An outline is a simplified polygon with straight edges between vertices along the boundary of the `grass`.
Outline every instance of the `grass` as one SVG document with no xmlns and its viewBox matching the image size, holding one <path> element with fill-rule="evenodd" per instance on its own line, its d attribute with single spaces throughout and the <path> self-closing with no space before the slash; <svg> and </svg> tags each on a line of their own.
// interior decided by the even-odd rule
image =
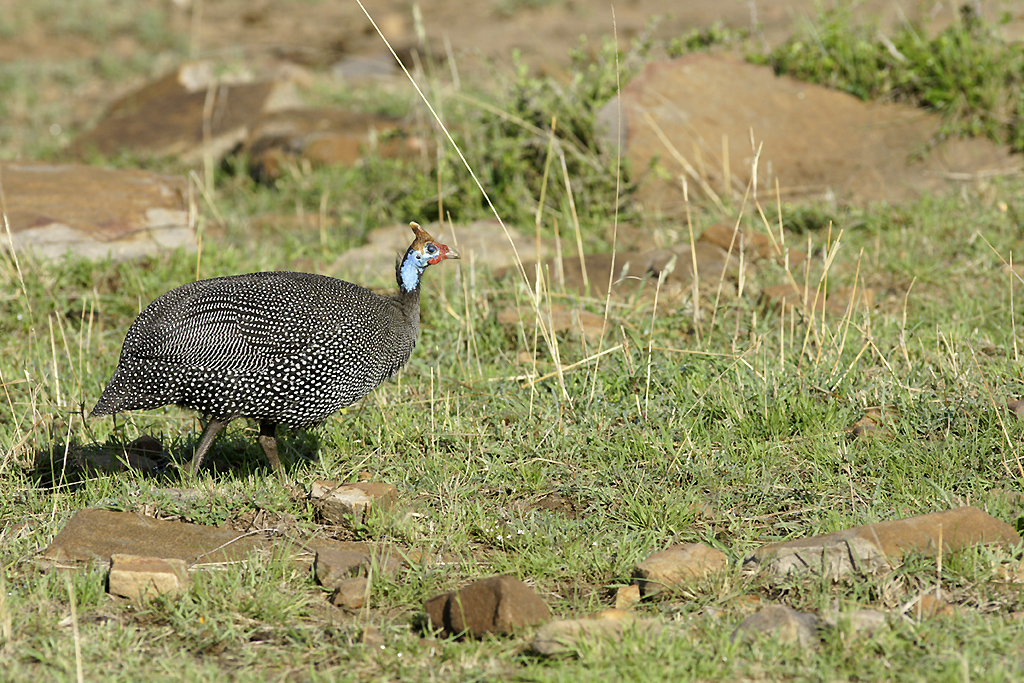
<svg viewBox="0 0 1024 683">
<path fill-rule="evenodd" d="M 1020 278 L 1005 268 L 1021 238 L 1021 179 L 1004 179 L 977 193 L 925 198 L 907 206 L 763 206 L 765 216 L 782 215 L 787 245 L 807 247 L 810 288 L 872 287 L 877 305 L 839 315 L 773 311 L 758 299 L 762 288 L 805 276 L 768 261 L 751 266 L 744 288 L 707 286 L 679 295 L 612 303 L 604 356 L 583 335 L 570 331 L 545 339 L 528 317 L 519 329 L 499 324 L 493 312 L 531 298 L 522 283 L 446 264 L 427 273 L 420 344 L 403 375 L 315 432 L 284 434 L 280 444 L 292 480 L 353 479 L 363 470 L 400 488 L 401 504 L 356 526 L 330 527 L 270 476 L 249 424 L 235 423 L 211 456 L 232 465 L 228 472 L 183 483 L 173 465 L 160 478 L 128 473 L 87 477 L 74 486 L 39 487 L 37 452 L 55 446 L 119 445 L 143 434 L 155 434 L 178 461 L 186 460 L 199 433 L 194 415 L 171 407 L 110 420 L 83 421 L 114 368 L 125 330 L 142 306 L 172 286 L 195 278 L 196 255 L 174 251 L 137 262 L 37 262 L 29 254 L 6 255 L 0 270 L 0 483 L 0 679 L 67 680 L 81 670 L 85 679 L 448 680 L 741 680 L 1013 680 L 1019 676 L 1021 589 L 999 577 L 1020 564 L 1019 551 L 976 548 L 944 560 L 940 577 L 933 558 L 912 557 L 889 576 L 852 576 L 834 584 L 804 577 L 776 581 L 741 571 L 742 558 L 766 542 L 945 509 L 970 502 L 1021 528 L 1022 425 L 1004 410 L 1005 401 L 1021 395 Z M 133 605 L 105 594 L 103 569 L 39 572 L 32 561 L 75 511 L 90 506 L 139 511 L 206 524 L 233 524 L 262 512 L 269 528 L 289 519 L 300 537 L 317 534 L 395 544 L 447 561 L 414 563 L 396 577 L 372 582 L 370 609 L 347 615 L 331 607 L 305 567 L 283 553 L 261 555 L 230 571 L 198 571 L 185 595 Z M 377 223 L 408 219 L 431 204 L 429 176 L 397 207 L 390 194 L 418 169 L 371 163 L 374 191 L 348 172 L 296 169 L 271 190 L 222 171 L 214 194 L 224 230 L 203 240 L 202 275 L 238 273 L 310 262 L 318 269 Z M 592 643 L 569 657 L 542 660 L 525 650 L 529 635 L 473 641 L 437 640 L 420 632 L 423 600 L 476 578 L 506 572 L 530 581 L 559 617 L 584 616 L 606 607 L 643 557 L 672 543 L 694 541 L 721 548 L 731 560 L 728 571 L 637 610 L 666 624 L 659 638 Z M 486 128 L 473 153 L 533 181 L 500 193 L 509 206 L 536 198 L 512 215 L 531 226 L 539 206 L 545 232 L 558 217 L 567 254 L 574 250 L 566 195 L 543 190 L 546 150 L 557 130 L 576 132 L 556 144 L 594 160 L 585 121 L 578 126 Z M 767 640 L 744 644 L 729 637 L 742 618 L 771 601 L 824 615 L 865 606 L 890 611 L 890 627 L 869 638 L 838 628 L 809 651 Z M 328 218 L 349 234 L 270 230 L 253 251 L 249 222 L 262 215 L 315 215 L 326 190 L 337 200 Z M 584 246 L 601 246 L 612 212 L 605 165 L 577 186 L 595 188 L 587 212 L 578 216 Z M 523 100 L 540 113 L 565 93 L 520 74 L 521 97 L 496 109 L 525 121 Z M 921 621 L 900 610 L 937 583 L 958 609 L 952 616 Z M 890 436 L 857 439 L 846 430 L 872 406 L 884 407 Z M 735 207 L 729 215 L 701 212 L 695 230 L 722 218 L 780 236 L 756 211 Z M 605 301 L 552 291 L 549 297 L 604 314 Z M 514 155 L 503 137 L 532 136 L 531 159 Z M 477 110 L 464 130 L 512 120 Z M 205 495 L 182 500 L 166 490 L 196 484 Z M 468 197 L 461 219 L 484 214 Z M 465 183 L 452 163 L 443 183 Z M 663 228 L 657 217 L 641 217 L 652 234 Z M 563 502 L 553 510 L 537 504 L 554 494 Z"/>
</svg>

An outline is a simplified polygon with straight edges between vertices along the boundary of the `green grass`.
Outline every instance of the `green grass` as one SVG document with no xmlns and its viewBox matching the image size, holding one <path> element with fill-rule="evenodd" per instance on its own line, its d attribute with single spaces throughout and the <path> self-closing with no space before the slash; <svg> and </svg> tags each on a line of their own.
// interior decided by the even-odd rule
<svg viewBox="0 0 1024 683">
<path fill-rule="evenodd" d="M 81 665 L 86 680 L 800 680 L 1014 680 L 1020 676 L 1022 589 L 998 577 L 1021 561 L 1020 551 L 976 548 L 942 560 L 941 589 L 958 609 L 954 616 L 918 621 L 899 610 L 940 580 L 934 558 L 914 557 L 886 576 L 852 576 L 833 584 L 809 577 L 776 580 L 742 571 L 743 558 L 762 544 L 973 503 L 1021 528 L 1022 426 L 1003 406 L 1021 393 L 1021 280 L 1002 267 L 1021 241 L 1023 180 L 993 181 L 984 191 L 867 208 L 807 205 L 781 207 L 788 245 L 811 246 L 810 285 L 872 287 L 877 305 L 840 315 L 779 314 L 760 303 L 760 289 L 802 275 L 765 261 L 751 267 L 743 291 L 702 285 L 699 300 L 663 298 L 656 314 L 648 298 L 613 306 L 604 354 L 574 331 L 545 342 L 529 317 L 518 331 L 496 322 L 495 311 L 530 299 L 524 284 L 448 263 L 427 273 L 420 343 L 403 375 L 313 432 L 282 433 L 281 450 L 293 482 L 355 478 L 363 471 L 400 489 L 400 505 L 355 525 L 330 527 L 270 475 L 250 424 L 235 422 L 210 455 L 229 471 L 183 483 L 174 464 L 160 478 L 120 472 L 47 489 L 37 482 L 39 452 L 122 444 L 144 433 L 159 437 L 177 464 L 187 461 L 199 432 L 194 414 L 172 408 L 83 421 L 115 367 L 124 332 L 144 304 L 196 275 L 196 255 L 176 251 L 137 262 L 39 262 L 27 254 L 5 255 L 0 274 L 0 639 L 0 680 L 69 680 Z M 103 569 L 40 572 L 32 561 L 77 510 L 91 506 L 138 511 L 205 524 L 233 524 L 262 511 L 271 527 L 284 520 L 300 538 L 321 535 L 392 544 L 424 554 L 395 577 L 372 582 L 370 609 L 349 615 L 332 608 L 306 567 L 282 552 L 260 555 L 227 571 L 196 571 L 187 593 L 136 605 L 106 595 Z M 436 213 L 437 178 L 414 166 L 371 160 L 359 171 L 291 169 L 273 189 L 256 186 L 243 174 L 218 173 L 214 197 L 222 224 L 203 239 L 202 277 L 301 265 L 325 270 L 341 250 L 359 244 L 371 226 Z M 451 96 L 456 132 L 469 136 L 472 161 L 517 223 L 531 226 L 538 207 L 547 234 L 557 217 L 564 240 L 572 221 L 558 173 L 544 177 L 552 113 L 571 172 L 585 247 L 601 247 L 615 208 L 613 170 L 593 145 L 593 121 L 571 107 L 607 96 L 613 55 L 603 53 L 562 89 L 520 72 L 508 99 L 491 109 Z M 505 572 L 531 581 L 559 618 L 581 617 L 606 608 L 640 559 L 673 543 L 695 541 L 723 549 L 731 562 L 725 573 L 636 609 L 666 625 L 659 638 L 594 643 L 565 658 L 542 659 L 528 653 L 529 634 L 478 641 L 439 640 L 421 631 L 423 600 L 477 578 Z M 776 602 L 823 615 L 870 606 L 890 613 L 890 628 L 872 636 L 827 630 L 820 646 L 806 651 L 771 641 L 735 642 L 729 636 L 758 605 Z M 487 214 L 453 160 L 444 160 L 441 186 L 455 188 L 445 202 L 463 220 Z M 329 190 L 331 231 L 264 229 L 253 251 L 253 233 L 260 217 L 314 215 Z M 855 440 L 846 431 L 872 405 L 885 408 L 890 436 Z M 746 229 L 767 230 L 754 213 L 719 216 L 707 211 L 696 225 L 741 217 Z M 604 302 L 554 292 L 550 296 L 603 314 Z M 565 372 L 533 383 L 519 378 L 553 373 L 555 340 Z M 200 496 L 174 497 L 168 487 L 198 485 Z M 554 493 L 566 502 L 554 512 L 536 504 Z M 636 216 L 653 235 L 665 227 L 657 217 Z M 494 177 L 512 173 L 519 184 L 494 185 Z M 200 221 L 212 228 L 214 213 L 204 203 Z"/>
</svg>

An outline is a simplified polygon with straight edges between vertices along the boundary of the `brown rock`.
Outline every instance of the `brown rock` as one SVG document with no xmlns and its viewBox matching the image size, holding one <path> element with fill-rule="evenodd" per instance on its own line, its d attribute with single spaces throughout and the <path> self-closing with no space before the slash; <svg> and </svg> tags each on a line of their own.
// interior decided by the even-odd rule
<svg viewBox="0 0 1024 683">
<path fill-rule="evenodd" d="M 945 617 L 955 615 L 957 611 L 955 606 L 948 603 L 944 600 L 930 593 L 926 593 L 918 597 L 909 607 L 907 613 L 918 621 L 936 617 Z"/>
<path fill-rule="evenodd" d="M 592 647 L 596 642 L 605 641 L 617 642 L 622 640 L 626 633 L 633 633 L 637 638 L 647 639 L 659 637 L 663 630 L 663 625 L 658 619 L 617 618 L 613 619 L 602 618 L 596 619 L 555 620 L 538 629 L 531 643 L 531 649 L 539 654 L 547 656 L 567 654 L 580 652 L 581 648 Z"/>
<path fill-rule="evenodd" d="M 317 165 L 353 166 L 370 153 L 386 158 L 433 158 L 428 141 L 404 128 L 401 121 L 379 115 L 333 109 L 287 109 L 264 114 L 255 123 L 252 131 L 239 151 L 248 156 L 251 170 L 260 181 L 271 182 L 280 177 L 282 164 L 305 160 Z"/>
<path fill-rule="evenodd" d="M 799 197 L 828 197 L 836 194 L 842 199 L 900 201 L 954 184 L 948 178 L 1014 170 L 1016 164 L 1006 149 L 985 139 L 950 139 L 922 158 L 914 153 L 937 141 L 943 118 L 908 105 L 863 102 L 850 94 L 776 75 L 769 68 L 703 54 L 692 54 L 675 60 L 649 63 L 601 112 L 611 131 L 623 128 L 618 118 L 620 103 L 626 131 L 625 155 L 634 169 L 644 169 L 657 160 L 668 174 L 650 173 L 640 179 L 638 198 L 648 211 L 679 214 L 685 210 L 680 176 L 687 179 L 691 195 L 741 197 L 752 175 L 751 130 L 755 145 L 763 144 L 758 162 L 757 191 L 774 197 L 777 179 L 783 202 Z M 849 143 L 850 131 L 857 131 L 855 146 Z"/>
<path fill-rule="evenodd" d="M 582 265 L 578 256 L 566 256 L 560 261 L 551 259 L 541 264 L 552 291 L 569 291 L 601 300 L 607 295 L 610 279 L 612 293 L 618 300 L 629 300 L 639 295 L 653 295 L 661 276 L 660 296 L 670 300 L 682 294 L 690 294 L 695 259 L 699 282 L 717 285 L 723 279 L 734 280 L 739 272 L 739 261 L 716 244 L 698 241 L 692 250 L 689 244 L 680 244 L 671 248 L 645 251 L 611 253 L 585 254 Z M 536 274 L 535 261 L 525 261 L 524 266 L 531 288 L 535 286 Z M 499 277 L 513 271 L 508 269 L 497 273 Z"/>
<path fill-rule="evenodd" d="M 314 568 L 317 581 L 322 585 L 329 588 L 337 588 L 341 582 L 357 576 L 367 576 L 372 566 L 378 572 L 389 577 L 394 576 L 403 564 L 402 559 L 391 553 L 388 548 L 378 549 L 376 557 L 356 550 L 321 548 L 317 550 Z"/>
<path fill-rule="evenodd" d="M 312 484 L 310 496 L 324 518 L 332 524 L 346 524 L 350 520 L 357 525 L 362 523 L 371 508 L 387 510 L 397 502 L 397 490 L 393 485 L 381 482 L 360 482 L 344 484 L 333 481 L 318 480 Z"/>
<path fill-rule="evenodd" d="M 815 285 L 800 286 L 789 282 L 781 284 L 768 286 L 762 289 L 760 296 L 761 303 L 767 308 L 778 309 L 786 316 L 795 306 L 804 311 L 813 310 L 817 313 L 827 312 L 838 317 L 846 316 L 866 307 L 870 309 L 874 306 L 875 293 L 872 288 L 860 288 L 838 287 L 827 293 L 819 292 Z"/>
<path fill-rule="evenodd" d="M 541 311 L 541 316 L 547 329 L 559 332 L 581 333 L 589 342 L 596 343 L 602 335 L 615 327 L 614 319 L 609 319 L 606 324 L 604 317 L 577 306 L 572 307 L 553 303 L 550 307 L 544 306 Z M 528 306 L 502 308 L 497 314 L 497 321 L 503 325 L 517 326 L 522 322 L 528 329 L 532 329 L 538 315 Z"/>
<path fill-rule="evenodd" d="M 475 638 L 489 633 L 510 634 L 518 630 L 547 622 L 551 617 L 550 609 L 532 589 L 520 580 L 510 576 L 498 576 L 478 581 L 460 590 L 439 595 L 427 600 L 424 606 L 433 629 L 440 631 L 446 636 L 466 634 Z"/>
<path fill-rule="evenodd" d="M 634 573 L 641 596 L 648 597 L 663 591 L 693 584 L 714 572 L 721 570 L 727 563 L 727 558 L 723 552 L 700 543 L 691 543 L 672 546 L 651 555 L 636 566 Z"/>
<path fill-rule="evenodd" d="M 908 518 L 872 524 L 814 537 L 766 545 L 747 559 L 745 563 L 761 565 L 769 571 L 778 574 L 822 572 L 833 578 L 854 572 L 869 573 L 889 568 L 907 552 L 935 554 L 941 543 L 943 553 L 955 552 L 974 545 L 991 544 L 1014 547 L 1022 541 L 1011 525 L 996 519 L 973 506 L 964 507 Z"/>
<path fill-rule="evenodd" d="M 832 628 L 846 628 L 849 633 L 857 635 L 871 636 L 881 630 L 889 628 L 887 615 L 883 612 L 871 609 L 856 609 L 848 612 L 832 615 L 823 620 L 824 624 Z"/>
<path fill-rule="evenodd" d="M 189 565 L 235 561 L 247 558 L 253 551 L 271 544 L 263 539 L 227 529 L 193 524 L 158 520 L 133 513 L 94 509 L 86 509 L 76 512 L 39 558 L 45 563 L 109 562 L 115 553 L 165 559 L 181 559 Z"/>
<path fill-rule="evenodd" d="M 108 578 L 108 593 L 139 601 L 152 598 L 159 595 L 177 592 L 185 588 L 188 583 L 188 574 L 185 562 L 180 559 L 168 559 L 116 553 L 111 556 L 111 565 Z"/>
<path fill-rule="evenodd" d="M 784 248 L 781 243 L 769 236 L 759 232 L 738 229 L 733 224 L 717 223 L 706 228 L 698 240 L 715 245 L 737 257 L 742 251 L 745 260 L 752 262 L 768 259 L 773 259 L 781 265 L 787 265 L 792 268 L 802 263 L 806 256 L 804 252 L 791 248 Z"/>
<path fill-rule="evenodd" d="M 743 620 L 732 634 L 732 639 L 750 640 L 757 635 L 770 636 L 783 643 L 797 643 L 804 648 L 808 648 L 820 641 L 817 634 L 818 620 L 814 614 L 798 612 L 784 605 L 770 605 Z"/>
<path fill-rule="evenodd" d="M 856 437 L 866 437 L 875 436 L 887 438 L 892 437 L 892 432 L 885 424 L 892 421 L 897 415 L 896 410 L 890 407 L 885 408 L 874 406 L 868 408 L 863 416 L 849 428 L 848 432 Z"/>
<path fill-rule="evenodd" d="M 1008 401 L 1007 406 L 1008 410 L 1019 418 L 1024 419 L 1024 400 L 1015 399 Z"/>
<path fill-rule="evenodd" d="M 69 253 L 90 258 L 130 258 L 181 247 L 191 251 L 196 248 L 195 231 L 189 224 L 186 200 L 186 184 L 179 178 L 138 170 L 123 170 L 66 164 L 2 162 L 0 172 L 14 247 L 18 251 L 27 250 L 46 258 L 62 257 Z"/>
<path fill-rule="evenodd" d="M 632 585 L 620 587 L 616 593 L 615 605 L 616 609 L 625 610 L 629 609 L 641 600 L 640 586 L 636 584 L 630 584 Z"/>
<path fill-rule="evenodd" d="M 291 85 L 285 81 L 229 82 L 217 79 L 209 62 L 189 63 L 114 102 L 97 125 L 77 138 L 69 151 L 80 158 L 93 154 L 113 156 L 124 150 L 143 155 L 180 155 L 186 163 L 194 163 L 208 156 L 216 160 L 242 142 L 263 113 L 295 101 Z"/>
<path fill-rule="evenodd" d="M 354 610 L 360 609 L 365 605 L 368 583 L 367 577 L 362 576 L 341 580 L 337 585 L 330 599 L 331 603 L 335 606 L 343 609 Z"/>
</svg>

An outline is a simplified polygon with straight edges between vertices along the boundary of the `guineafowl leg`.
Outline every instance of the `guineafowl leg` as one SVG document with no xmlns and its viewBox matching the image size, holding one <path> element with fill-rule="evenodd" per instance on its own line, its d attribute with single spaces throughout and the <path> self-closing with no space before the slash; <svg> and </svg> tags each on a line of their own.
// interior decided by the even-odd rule
<svg viewBox="0 0 1024 683">
<path fill-rule="evenodd" d="M 195 450 L 194 456 L 188 468 L 188 471 L 191 475 L 197 473 L 202 461 L 215 439 L 225 428 L 229 421 L 216 418 L 211 418 L 205 426 Z"/>
<path fill-rule="evenodd" d="M 260 432 L 258 440 L 274 472 L 280 479 L 284 480 L 284 473 L 279 459 L 276 438 L 276 430 L 277 424 L 263 419 L 260 423 Z"/>
</svg>

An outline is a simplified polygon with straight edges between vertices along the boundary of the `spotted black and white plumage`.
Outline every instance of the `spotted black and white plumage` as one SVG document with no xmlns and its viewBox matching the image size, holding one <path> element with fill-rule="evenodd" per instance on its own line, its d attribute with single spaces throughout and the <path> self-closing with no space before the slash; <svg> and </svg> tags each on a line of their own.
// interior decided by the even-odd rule
<svg viewBox="0 0 1024 683">
<path fill-rule="evenodd" d="M 415 345 L 420 317 L 420 276 L 428 266 L 459 255 L 413 224 L 416 239 L 395 268 L 399 291 L 394 296 L 381 296 L 352 283 L 319 275 L 290 272 L 268 272 L 216 278 L 183 285 L 158 297 L 135 319 L 126 336 L 117 368 L 91 415 L 96 416 L 173 404 L 190 408 L 210 417 L 196 450 L 190 469 L 197 469 L 214 438 L 233 418 L 248 417 L 261 422 L 260 442 L 276 472 L 281 473 L 274 436 L 277 423 L 302 428 L 316 425 L 338 410 L 359 400 L 406 365 Z"/>
</svg>

